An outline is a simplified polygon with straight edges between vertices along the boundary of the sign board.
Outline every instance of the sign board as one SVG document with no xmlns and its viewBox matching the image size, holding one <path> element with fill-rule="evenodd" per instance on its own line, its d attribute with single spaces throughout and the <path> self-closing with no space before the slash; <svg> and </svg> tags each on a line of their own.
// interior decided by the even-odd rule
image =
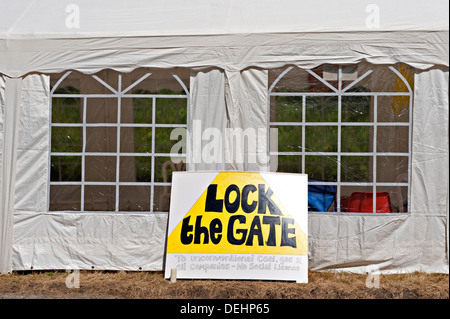
<svg viewBox="0 0 450 319">
<path fill-rule="evenodd" d="M 177 279 L 238 279 L 289 280 L 305 283 L 308 279 L 307 175 L 300 174 L 278 173 L 234 172 L 173 172 L 167 243 L 167 250 L 165 270 L 165 278 L 170 278 L 171 269 L 177 269 Z"/>
</svg>

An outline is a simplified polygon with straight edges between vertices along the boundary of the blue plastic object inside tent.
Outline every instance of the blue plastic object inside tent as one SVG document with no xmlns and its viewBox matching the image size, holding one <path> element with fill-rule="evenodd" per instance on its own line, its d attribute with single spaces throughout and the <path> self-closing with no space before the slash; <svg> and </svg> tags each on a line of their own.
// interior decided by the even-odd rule
<svg viewBox="0 0 450 319">
<path fill-rule="evenodd" d="M 308 201 L 309 209 L 314 211 L 325 212 L 329 209 L 335 198 L 337 188 L 333 185 L 308 185 Z M 309 180 L 309 182 L 318 182 L 313 180 Z"/>
</svg>

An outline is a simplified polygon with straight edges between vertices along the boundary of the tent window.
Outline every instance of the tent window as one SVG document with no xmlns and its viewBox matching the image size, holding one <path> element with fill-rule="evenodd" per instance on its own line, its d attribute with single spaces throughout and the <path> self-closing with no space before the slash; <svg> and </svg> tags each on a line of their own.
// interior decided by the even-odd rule
<svg viewBox="0 0 450 319">
<path fill-rule="evenodd" d="M 369 213 L 386 214 L 407 212 L 409 207 L 411 154 L 412 88 L 412 70 L 405 65 L 401 64 L 394 66 L 376 66 L 365 63 L 354 65 L 339 66 L 331 65 L 323 65 L 309 71 L 294 67 L 270 70 L 269 75 L 270 88 L 268 92 L 270 107 L 270 128 L 278 129 L 278 138 L 270 140 L 270 159 L 277 162 L 277 171 L 308 174 L 309 184 L 308 200 L 310 212 L 345 213 Z"/>
<path fill-rule="evenodd" d="M 155 71 L 140 69 L 127 74 L 120 74 L 111 70 L 106 70 L 94 75 L 85 75 L 74 71 L 52 76 L 51 105 L 51 137 L 49 191 L 49 211 L 162 212 L 168 212 L 172 171 L 186 170 L 186 153 L 170 154 L 175 141 L 170 139 L 171 131 L 176 128 L 187 128 L 189 102 L 186 84 L 190 77 L 184 70 Z"/>
</svg>

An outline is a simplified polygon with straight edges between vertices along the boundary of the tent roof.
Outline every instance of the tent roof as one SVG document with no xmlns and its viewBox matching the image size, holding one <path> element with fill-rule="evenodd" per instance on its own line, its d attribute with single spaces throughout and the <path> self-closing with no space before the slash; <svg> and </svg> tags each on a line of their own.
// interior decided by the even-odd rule
<svg viewBox="0 0 450 319">
<path fill-rule="evenodd" d="M 21 37 L 72 37 L 95 36 L 153 36 L 231 34 L 290 32 L 407 31 L 441 31 L 449 29 L 449 3 L 445 0 L 424 1 L 420 0 L 341 0 L 337 1 L 323 0 L 308 1 L 290 0 L 212 0 L 167 0 L 163 1 L 131 0 L 126 1 L 120 0 L 94 1 L 84 0 L 17 0 L 8 2 L 7 7 L 0 10 L 0 38 Z M 79 28 L 69 28 L 65 23 L 72 11 L 71 3 L 79 7 L 80 19 Z M 371 28 L 366 25 L 366 20 L 378 7 L 380 15 L 379 27 Z"/>
<path fill-rule="evenodd" d="M 394 64 L 400 61 L 423 69 L 436 65 L 448 66 L 448 14 L 449 4 L 447 0 L 425 2 L 420 0 L 341 0 L 337 1 L 327 0 L 306 1 L 302 0 L 245 0 L 167 0 L 163 1 L 131 0 L 127 1 L 117 0 L 98 1 L 80 0 L 17 0 L 9 2 L 0 9 L 0 72 L 11 77 L 17 77 L 32 72 L 52 73 L 72 69 L 87 73 L 94 73 L 102 69 L 109 68 L 127 72 L 139 67 L 217 67 L 230 70 L 241 70 L 248 67 L 275 67 L 291 64 L 309 68 L 324 63 L 355 63 L 364 60 L 374 63 Z M 372 25 L 373 17 L 379 12 L 379 25 Z"/>
</svg>

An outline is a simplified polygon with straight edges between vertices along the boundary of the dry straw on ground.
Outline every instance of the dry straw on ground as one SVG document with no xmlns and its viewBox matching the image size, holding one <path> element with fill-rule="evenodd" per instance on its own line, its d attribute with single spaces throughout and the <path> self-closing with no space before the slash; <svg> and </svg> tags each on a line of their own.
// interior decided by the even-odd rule
<svg viewBox="0 0 450 319">
<path fill-rule="evenodd" d="M 140 299 L 268 299 L 449 299 L 449 276 L 444 274 L 427 274 L 421 273 L 390 275 L 384 275 L 380 277 L 379 288 L 367 288 L 366 283 L 367 275 L 340 273 L 309 272 L 309 284 L 298 284 L 291 282 L 211 280 L 180 280 L 172 284 L 163 278 L 162 272 L 124 272 L 80 271 L 80 288 L 67 288 L 66 283 L 67 273 L 63 271 L 39 272 L 34 271 L 4 275 L 0 275 L 0 298 L 86 298 L 90 299 L 101 298 Z"/>
</svg>

